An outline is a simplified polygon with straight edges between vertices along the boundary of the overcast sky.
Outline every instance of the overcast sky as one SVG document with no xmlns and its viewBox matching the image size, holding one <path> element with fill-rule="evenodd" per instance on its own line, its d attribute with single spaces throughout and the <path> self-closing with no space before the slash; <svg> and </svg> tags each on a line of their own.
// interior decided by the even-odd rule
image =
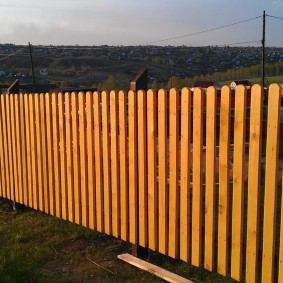
<svg viewBox="0 0 283 283">
<path fill-rule="evenodd" d="M 73 45 L 100 45 L 104 44 L 113 45 L 136 45 L 145 44 L 164 39 L 186 35 L 261 16 L 264 9 L 268 15 L 283 17 L 283 0 L 166 0 L 43 0 L 0 0 L 0 43 L 8 43 L 25 44 L 30 42 L 34 44 Z M 218 45 L 250 41 L 260 41 L 262 36 L 262 17 L 247 22 L 226 28 L 172 40 L 156 42 L 155 45 L 186 45 L 190 46 L 209 45 Z M 283 47 L 283 19 L 278 19 L 267 17 L 267 23 L 266 34 L 267 46 L 278 46 Z M 248 44 L 259 46 L 260 42 Z"/>
</svg>

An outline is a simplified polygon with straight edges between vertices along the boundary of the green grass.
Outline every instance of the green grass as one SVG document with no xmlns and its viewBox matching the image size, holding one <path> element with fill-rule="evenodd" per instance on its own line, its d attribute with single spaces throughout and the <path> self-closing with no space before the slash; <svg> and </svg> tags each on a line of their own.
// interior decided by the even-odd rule
<svg viewBox="0 0 283 283">
<path fill-rule="evenodd" d="M 131 245 L 118 239 L 99 233 L 37 211 L 23 207 L 15 213 L 12 209 L 11 202 L 0 198 L 0 282 L 18 282 L 22 283 L 29 282 L 109 282 L 163 282 L 162 280 L 144 271 L 138 269 L 118 259 L 117 255 L 123 253 L 131 253 Z M 203 269 L 193 267 L 183 262 L 151 252 L 146 260 L 173 272 L 197 282 L 234 282 L 234 281 Z M 88 261 L 86 257 L 115 273 L 114 275 Z"/>
</svg>

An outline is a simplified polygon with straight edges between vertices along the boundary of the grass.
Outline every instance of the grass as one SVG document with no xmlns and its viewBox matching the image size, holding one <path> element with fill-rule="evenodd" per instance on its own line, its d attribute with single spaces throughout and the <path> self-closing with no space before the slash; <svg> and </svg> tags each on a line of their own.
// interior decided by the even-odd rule
<svg viewBox="0 0 283 283">
<path fill-rule="evenodd" d="M 75 282 L 163 282 L 162 280 L 144 271 L 140 270 L 117 259 L 117 255 L 123 253 L 131 253 L 131 245 L 118 239 L 102 234 L 28 208 L 22 207 L 16 212 L 12 212 L 12 203 L 0 197 L 0 282 Z M 174 260 L 156 253 L 151 252 L 146 260 L 173 272 L 197 282 L 234 282 L 215 273 L 209 272 L 201 268 L 196 268 L 178 260 Z M 112 272 L 111 273 L 91 263 L 88 258 Z"/>
</svg>

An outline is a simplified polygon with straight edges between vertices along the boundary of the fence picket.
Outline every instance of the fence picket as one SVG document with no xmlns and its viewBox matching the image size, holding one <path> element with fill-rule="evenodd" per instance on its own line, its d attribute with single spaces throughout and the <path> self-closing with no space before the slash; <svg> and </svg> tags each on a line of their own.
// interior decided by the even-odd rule
<svg viewBox="0 0 283 283">
<path fill-rule="evenodd" d="M 169 212 L 170 210 L 169 219 L 169 243 L 168 254 L 175 259 L 178 255 L 178 251 L 179 239 L 178 234 L 179 202 L 179 187 L 178 183 L 179 173 L 179 113 L 179 91 L 176 89 L 171 89 L 169 93 L 169 134 L 170 138 L 169 145 L 169 178 L 170 176 L 169 185 Z"/>
<path fill-rule="evenodd" d="M 36 144 L 36 148 L 37 170 L 38 176 L 37 178 L 38 182 L 37 186 L 38 186 L 37 192 L 38 194 L 38 209 L 42 211 L 44 211 L 44 203 L 43 186 L 43 182 L 42 161 L 42 156 L 41 135 L 41 126 L 40 111 L 39 98 L 39 94 L 35 94 L 34 97 L 35 120 L 35 128 Z"/>
<path fill-rule="evenodd" d="M 59 136 L 59 124 L 58 117 L 59 119 L 58 108 L 58 96 L 55 92 L 51 94 L 52 116 L 52 126 L 53 134 L 52 132 L 53 141 L 53 145 L 54 167 L 54 191 L 55 195 L 56 215 L 57 217 L 61 217 L 62 213 L 62 209 L 61 188 L 61 169 L 60 164 L 59 141 L 60 143 Z"/>
<path fill-rule="evenodd" d="M 102 160 L 102 156 L 101 133 L 101 108 L 100 100 L 101 102 L 101 97 L 99 92 L 94 92 L 94 125 L 95 147 L 95 156 L 96 190 L 96 208 L 97 222 L 97 230 L 101 232 L 104 230 L 104 220 L 103 216 L 104 204 L 103 192 L 105 184 L 103 181 L 102 174 L 103 167 Z"/>
<path fill-rule="evenodd" d="M 79 112 L 79 137 L 80 159 L 80 178 L 81 194 L 81 198 L 82 220 L 82 225 L 86 227 L 88 227 L 89 223 L 88 204 L 88 191 L 87 187 L 88 181 L 87 160 L 86 151 L 86 107 L 85 109 L 86 99 L 85 95 L 83 92 L 79 92 L 78 96 Z"/>
<path fill-rule="evenodd" d="M 16 140 L 17 160 L 18 188 L 18 198 L 17 202 L 22 203 L 23 203 L 23 190 L 22 173 L 22 169 L 21 150 L 21 144 L 20 125 L 20 116 L 19 99 L 19 95 L 15 95 L 15 130 L 16 134 L 15 138 Z M 1 132 L 0 134 L 1 136 Z"/>
<path fill-rule="evenodd" d="M 234 132 L 234 144 L 233 167 L 233 192 L 232 215 L 232 233 L 231 266 L 231 277 L 239 281 L 240 281 L 242 273 L 243 235 L 243 222 L 244 204 L 243 200 L 244 192 L 244 177 L 245 155 L 245 145 L 246 123 L 246 97 L 247 95 L 245 86 L 237 86 L 235 96 L 235 109 Z"/>
<path fill-rule="evenodd" d="M 148 243 L 148 247 L 153 250 L 157 250 L 157 239 L 158 235 L 157 226 L 157 195 L 156 172 L 156 93 L 152 90 L 148 90 L 147 95 L 147 125 L 148 151 L 147 155 L 148 163 L 148 235 L 149 239 Z"/>
<path fill-rule="evenodd" d="M 112 212 L 112 235 L 116 237 L 120 237 L 120 220 L 121 222 L 120 213 L 120 188 L 119 183 L 118 148 L 118 127 L 117 92 L 111 90 L 110 95 L 110 125 L 111 147 L 111 186 L 112 192 L 111 196 Z"/>
<path fill-rule="evenodd" d="M 279 142 L 280 119 L 281 95 L 281 90 L 279 84 L 272 84 L 269 88 L 267 131 L 266 152 L 265 177 L 265 187 L 264 210 L 263 237 L 262 275 L 262 282 L 273 282 L 274 278 L 274 264 L 275 250 L 276 228 L 277 191 L 278 189 L 277 181 L 278 175 Z"/>
<path fill-rule="evenodd" d="M 190 161 L 191 155 L 190 151 L 191 133 L 191 91 L 187 88 L 182 89 L 181 102 L 181 142 L 180 163 L 181 161 L 180 170 L 180 259 L 181 259 L 187 262 L 190 260 L 191 245 L 190 244 L 191 240 L 190 227 L 190 187 Z"/>
<path fill-rule="evenodd" d="M 209 270 L 212 271 L 214 267 L 215 241 L 215 222 L 216 215 L 215 210 L 215 182 L 216 160 L 216 117 L 217 113 L 216 104 L 217 92 L 215 88 L 211 87 L 207 89 L 206 102 L 206 178 L 205 180 L 206 184 L 205 188 L 206 192 L 205 197 L 205 239 L 204 262 L 204 267 Z"/>
<path fill-rule="evenodd" d="M 96 197 L 95 174 L 94 151 L 94 132 L 93 103 L 93 93 L 87 91 L 86 96 L 86 109 L 87 121 L 86 128 L 87 134 L 86 132 L 87 138 L 87 162 L 88 182 L 87 186 L 88 194 L 88 206 L 89 228 L 94 229 L 96 228 L 96 206 L 95 208 L 96 201 Z"/>
<path fill-rule="evenodd" d="M 3 120 L 2 113 L 2 107 L 3 99 L 0 99 L 0 157 L 1 175 L 1 188 L 0 193 L 1 191 L 1 196 L 6 197 L 6 187 L 7 189 L 6 183 L 6 179 L 7 177 L 5 167 L 5 160 L 4 156 L 5 154 L 4 145 L 5 133 L 3 130 L 2 124 Z M 2 95 L 1 97 L 3 97 Z"/>
<path fill-rule="evenodd" d="M 14 201 L 15 199 L 15 184 L 14 177 L 13 160 L 12 143 L 11 124 L 11 112 L 10 95 L 6 94 L 5 97 L 6 114 L 6 118 L 7 126 L 6 124 L 7 134 L 8 154 L 8 162 L 7 166 L 9 166 L 10 184 L 9 188 L 10 199 Z"/>
<path fill-rule="evenodd" d="M 81 195 L 81 184 L 80 173 L 81 175 L 80 168 L 80 159 L 79 136 L 79 131 L 78 110 L 79 112 L 78 105 L 78 96 L 76 92 L 72 92 L 71 95 L 71 107 L 72 125 L 72 129 L 73 151 L 73 164 L 74 172 L 73 170 L 74 186 L 74 193 L 75 215 L 75 223 L 77 224 L 81 224 L 82 222 L 82 218 Z"/>
<path fill-rule="evenodd" d="M 249 177 L 248 182 L 248 200 L 247 223 L 246 268 L 246 282 L 248 283 L 257 282 L 258 252 L 259 228 L 258 222 L 259 220 L 260 180 L 261 149 L 262 135 L 262 112 L 263 92 L 262 87 L 258 85 L 254 85 L 252 88 L 251 100 L 250 123 L 249 155 L 249 164 L 248 173 Z"/>
<path fill-rule="evenodd" d="M 65 104 L 66 126 L 66 153 L 67 169 L 67 173 L 68 203 L 68 220 L 74 223 L 75 219 L 74 197 L 74 191 L 73 170 L 74 170 L 73 163 L 73 149 L 72 142 L 73 144 L 72 133 L 72 127 L 71 106 L 71 97 L 70 93 L 66 92 L 65 95 Z"/>
<path fill-rule="evenodd" d="M 26 126 L 25 116 L 25 112 L 24 95 L 20 93 L 19 98 L 20 118 L 22 125 L 20 128 L 21 146 L 21 155 L 22 169 L 22 173 L 23 193 L 23 204 L 28 205 L 28 197 L 27 178 L 27 158 L 26 151 L 27 147 L 26 140 L 26 129 L 25 124 Z"/>
<path fill-rule="evenodd" d="M 16 120 L 15 111 L 15 99 L 16 95 L 12 94 L 9 95 L 10 103 L 10 115 L 11 115 L 10 119 L 11 125 L 11 139 L 12 155 L 13 159 L 12 165 L 14 177 L 14 198 L 15 202 L 19 202 L 19 181 L 17 164 L 18 164 L 17 148 L 16 133 L 16 127 L 15 122 L 16 124 L 15 118 Z"/>
<path fill-rule="evenodd" d="M 230 126 L 231 104 L 231 91 L 228 86 L 224 86 L 221 91 L 220 125 L 219 153 L 219 194 L 218 217 L 218 260 L 217 264 L 218 272 L 223 275 L 227 275 L 228 261 L 228 238 L 229 224 L 228 226 L 229 218 L 229 180 L 230 158 L 229 154 L 230 150 Z"/>
<path fill-rule="evenodd" d="M 29 94 L 25 94 L 24 97 L 25 118 L 26 126 L 25 124 L 26 132 L 26 146 L 27 166 L 27 196 L 28 202 L 27 202 L 30 207 L 32 207 L 33 203 L 32 192 L 32 169 L 31 152 L 31 148 L 30 129 L 30 120 L 29 101 Z"/>
<path fill-rule="evenodd" d="M 119 133 L 120 141 L 119 139 L 120 148 L 119 146 L 120 154 L 120 195 L 121 217 L 121 239 L 126 241 L 129 240 L 129 194 L 128 179 L 129 177 L 128 172 L 127 141 L 127 122 L 126 99 L 126 95 L 124 91 L 120 91 L 118 95 L 119 95 Z"/>
<path fill-rule="evenodd" d="M 159 226 L 159 252 L 164 254 L 168 254 L 168 238 L 169 220 L 168 216 L 169 204 L 169 193 L 167 181 L 168 156 L 167 149 L 167 125 L 168 121 L 167 108 L 168 107 L 167 96 L 166 90 L 163 89 L 158 91 L 158 194 L 158 198 Z"/>
<path fill-rule="evenodd" d="M 199 88 L 195 88 L 193 96 L 193 182 L 192 205 L 192 257 L 191 261 L 192 265 L 199 266 L 201 265 L 202 257 L 201 259 L 202 249 L 202 186 L 203 154 L 203 90 Z"/>
<path fill-rule="evenodd" d="M 48 185 L 49 207 L 49 212 L 50 214 L 55 216 L 56 214 L 56 203 L 55 199 L 54 178 L 54 159 L 53 142 L 53 138 L 52 117 L 51 96 L 48 92 L 45 96 L 46 118 L 46 124 L 47 140 L 47 144 L 48 166 Z"/>
<path fill-rule="evenodd" d="M 146 247 L 148 244 L 148 204 L 147 175 L 147 99 L 146 92 L 140 89 L 137 94 L 138 122 L 138 167 L 139 171 L 138 178 L 138 186 L 139 208 L 139 245 Z"/>
<path fill-rule="evenodd" d="M 59 142 L 60 174 L 61 172 L 60 179 L 60 186 L 62 198 L 61 204 L 61 208 L 62 218 L 66 220 L 68 219 L 68 204 L 67 200 L 68 200 L 67 184 L 66 151 L 66 130 L 65 109 L 65 97 L 62 92 L 58 92 L 58 101 L 59 133 Z"/>
<path fill-rule="evenodd" d="M 138 183 L 137 174 L 137 164 L 138 166 L 137 157 L 137 145 L 138 147 L 137 138 L 137 113 L 136 94 L 134 91 L 130 91 L 128 95 L 128 106 L 129 128 L 129 220 L 130 226 L 129 233 L 130 231 L 129 239 L 131 243 L 136 244 L 138 243 L 138 194 L 137 187 Z"/>
<path fill-rule="evenodd" d="M 112 235 L 112 220 L 111 216 L 112 211 L 111 196 L 111 182 L 110 165 L 111 167 L 110 160 L 110 150 L 109 127 L 109 94 L 106 92 L 102 92 L 102 122 L 103 156 L 103 173 L 104 179 L 103 177 L 104 195 L 104 229 L 106 234 Z"/>
</svg>

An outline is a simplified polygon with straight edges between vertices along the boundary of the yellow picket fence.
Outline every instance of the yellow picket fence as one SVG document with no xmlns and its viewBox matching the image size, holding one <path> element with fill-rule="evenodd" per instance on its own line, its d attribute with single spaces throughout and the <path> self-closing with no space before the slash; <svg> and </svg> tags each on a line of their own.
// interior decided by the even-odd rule
<svg viewBox="0 0 283 283">
<path fill-rule="evenodd" d="M 170 256 L 238 280 L 242 279 L 248 282 L 283 282 L 283 212 L 281 208 L 282 182 L 281 160 L 279 160 L 280 138 L 280 108 L 281 104 L 280 85 L 274 84 L 269 87 L 267 122 L 263 123 L 264 110 L 262 86 L 256 85 L 252 86 L 250 108 L 247 112 L 247 90 L 242 86 L 237 87 L 235 97 L 235 108 L 231 108 L 232 92 L 226 85 L 221 91 L 221 108 L 217 108 L 217 91 L 211 86 L 206 93 L 197 87 L 192 94 L 191 89 L 150 91 L 110 92 L 79 93 L 0 95 L 0 196 L 50 214 Z"/>
</svg>

